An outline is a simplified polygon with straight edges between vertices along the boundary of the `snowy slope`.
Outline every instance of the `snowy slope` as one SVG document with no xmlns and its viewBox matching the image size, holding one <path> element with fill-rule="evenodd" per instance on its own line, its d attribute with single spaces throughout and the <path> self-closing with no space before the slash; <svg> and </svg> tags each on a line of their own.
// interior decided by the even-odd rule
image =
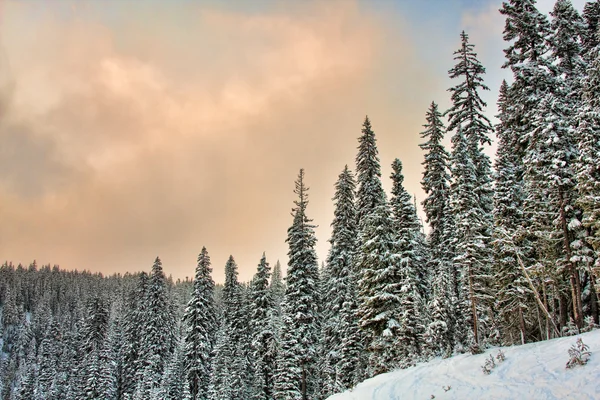
<svg viewBox="0 0 600 400">
<path fill-rule="evenodd" d="M 436 400 L 459 399 L 528 399 L 600 399 L 600 329 L 577 336 L 562 338 L 519 346 L 503 348 L 507 360 L 498 364 L 490 375 L 484 375 L 481 368 L 488 356 L 498 354 L 498 349 L 492 349 L 481 355 L 461 355 L 447 359 L 437 359 L 406 369 L 383 374 L 363 382 L 352 391 L 332 396 L 327 400 L 360 400 L 431 399 L 432 394 Z M 565 365 L 569 358 L 568 350 L 580 336 L 593 354 L 587 365 L 568 370 Z M 442 387 L 452 387 L 446 392 Z"/>
</svg>

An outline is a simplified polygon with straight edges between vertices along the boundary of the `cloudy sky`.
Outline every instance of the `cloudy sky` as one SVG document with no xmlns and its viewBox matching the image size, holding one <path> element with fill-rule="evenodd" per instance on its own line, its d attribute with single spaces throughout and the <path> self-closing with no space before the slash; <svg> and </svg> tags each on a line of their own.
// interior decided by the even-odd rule
<svg viewBox="0 0 600 400">
<path fill-rule="evenodd" d="M 489 115 L 494 116 L 497 90 L 506 73 L 500 67 L 503 61 L 502 20 L 499 0 L 343 0 L 123 1 L 0 1 L 0 258 L 18 263 L 58 264 L 65 269 L 85 269 L 107 273 L 148 270 L 158 254 L 167 272 L 177 278 L 192 277 L 198 252 L 206 245 L 213 262 L 215 280 L 223 281 L 223 266 L 230 253 L 237 259 L 242 280 L 249 280 L 264 250 L 270 262 L 287 261 L 286 231 L 291 222 L 294 181 L 300 167 L 305 168 L 310 192 L 309 215 L 318 226 L 318 256 L 325 259 L 333 209 L 333 184 L 346 163 L 353 169 L 357 142 L 364 116 L 368 113 L 378 140 L 385 184 L 389 188 L 390 163 L 396 156 L 404 162 L 407 188 L 422 200 L 420 185 L 422 153 L 418 146 L 425 112 L 432 99 L 447 108 L 448 69 L 453 66 L 452 52 L 458 48 L 460 30 L 467 30 L 487 71 Z M 539 8 L 548 12 L 553 1 L 539 1 Z M 584 1 L 574 1 L 579 10 Z"/>
</svg>

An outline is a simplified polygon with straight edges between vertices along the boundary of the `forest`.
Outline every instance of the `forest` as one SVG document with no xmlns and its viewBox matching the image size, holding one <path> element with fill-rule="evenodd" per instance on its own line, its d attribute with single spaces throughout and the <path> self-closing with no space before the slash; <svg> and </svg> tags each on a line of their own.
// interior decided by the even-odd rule
<svg viewBox="0 0 600 400">
<path fill-rule="evenodd" d="M 505 0 L 499 11 L 505 18 L 505 69 L 512 72 L 512 80 L 503 82 L 498 95 L 498 124 L 491 123 L 481 93 L 487 90 L 485 72 L 467 33 L 463 31 L 448 74 L 455 86 L 448 88 L 452 106 L 441 111 L 434 100 L 424 113 L 420 147 L 424 155 L 422 185 L 426 197 L 419 206 L 405 187 L 402 160 L 392 160 L 391 193 L 384 192 L 375 130 L 367 116 L 363 121 L 354 167 L 342 166 L 335 188 L 329 254 L 320 264 L 315 251 L 316 237 L 309 202 L 309 180 L 301 168 L 294 186 L 296 197 L 287 234 L 288 254 L 287 273 L 258 250 L 256 272 L 251 282 L 240 282 L 234 256 L 226 262 L 224 285 L 215 285 L 209 251 L 201 247 L 193 280 L 174 281 L 166 276 L 158 256 L 149 271 L 106 276 L 86 271 L 66 271 L 56 266 L 5 262 L 0 268 L 0 400 L 76 399 L 145 400 L 172 399 L 215 400 L 321 400 L 376 375 L 434 358 L 463 353 L 479 354 L 489 346 L 522 344 L 582 333 L 599 327 L 600 274 L 600 0 L 587 2 L 581 15 L 568 0 L 557 0 L 549 16 L 539 12 L 533 0 Z M 494 139 L 498 150 L 493 160 L 485 151 Z M 426 225 L 417 217 L 418 206 L 423 208 Z"/>
</svg>

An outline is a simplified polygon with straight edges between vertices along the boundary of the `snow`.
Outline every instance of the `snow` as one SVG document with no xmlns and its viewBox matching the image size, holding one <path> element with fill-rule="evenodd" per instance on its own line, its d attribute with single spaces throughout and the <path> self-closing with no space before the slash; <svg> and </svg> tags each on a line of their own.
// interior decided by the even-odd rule
<svg viewBox="0 0 600 400">
<path fill-rule="evenodd" d="M 489 375 L 484 375 L 481 368 L 491 353 L 495 358 L 500 348 L 491 349 L 480 355 L 465 354 L 446 359 L 435 359 L 427 363 L 422 363 L 417 366 L 380 375 L 359 384 L 354 390 L 332 396 L 327 400 L 352 400 L 439 399 L 534 399 L 538 400 L 555 399 L 574 399 L 581 400 L 600 398 L 600 329 L 584 334 L 518 346 L 502 348 L 507 360 L 503 362 L 496 361 L 496 366 Z M 569 359 L 568 350 L 576 341 L 579 336 L 590 347 L 591 358 L 587 365 L 570 369 L 564 368 Z"/>
</svg>

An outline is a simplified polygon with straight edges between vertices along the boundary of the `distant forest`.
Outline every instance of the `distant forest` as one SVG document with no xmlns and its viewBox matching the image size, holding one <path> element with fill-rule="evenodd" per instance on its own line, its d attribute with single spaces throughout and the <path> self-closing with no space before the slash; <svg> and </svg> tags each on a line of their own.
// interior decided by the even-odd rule
<svg viewBox="0 0 600 400">
<path fill-rule="evenodd" d="M 424 113 L 421 148 L 424 153 L 422 187 L 427 196 L 421 204 L 429 228 L 426 233 L 417 215 L 417 204 L 405 188 L 401 160 L 392 160 L 392 193 L 384 192 L 375 133 L 369 118 L 364 119 L 354 168 L 343 167 L 335 185 L 334 212 L 328 257 L 319 267 L 315 250 L 316 236 L 310 216 L 309 191 L 303 169 L 295 182 L 296 199 L 287 235 L 289 261 L 285 278 L 278 261 L 273 267 L 257 250 L 257 270 L 250 283 L 239 282 L 235 258 L 227 260 L 224 286 L 214 284 L 209 251 L 201 248 L 193 281 L 167 280 L 158 257 L 150 272 L 109 276 L 36 265 L 22 266 L 6 262 L 0 269 L 0 400 L 76 399 L 129 400 L 316 400 L 350 388 L 367 378 L 430 359 L 466 352 L 479 353 L 489 346 L 519 344 L 575 334 L 599 327 L 598 293 L 600 283 L 600 0 L 589 1 L 580 15 L 568 0 L 558 0 L 549 16 L 540 13 L 533 0 L 511 0 L 503 3 L 499 12 L 505 16 L 505 68 L 512 71 L 512 81 L 502 83 L 498 97 L 498 124 L 491 124 L 480 94 L 487 89 L 484 69 L 466 32 L 460 33 L 460 46 L 454 53 L 455 66 L 447 72 L 454 85 L 448 89 L 451 107 L 441 111 L 434 101 Z M 499 147 L 493 161 L 484 153 L 494 134 Z M 451 138 L 450 150 L 443 145 L 445 137 Z"/>
</svg>

